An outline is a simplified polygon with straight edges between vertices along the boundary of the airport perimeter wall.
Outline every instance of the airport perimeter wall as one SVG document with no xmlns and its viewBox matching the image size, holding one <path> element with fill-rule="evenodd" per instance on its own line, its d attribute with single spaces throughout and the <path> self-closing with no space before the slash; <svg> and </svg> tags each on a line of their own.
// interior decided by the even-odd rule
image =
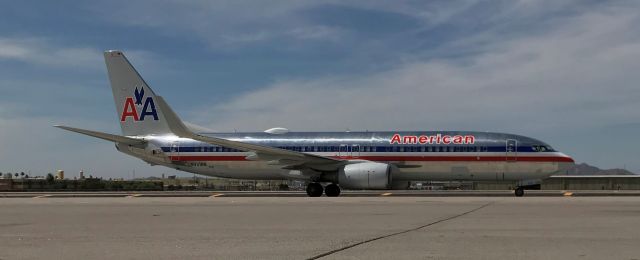
<svg viewBox="0 0 640 260">
<path fill-rule="evenodd" d="M 299 190 L 303 190 L 302 183 L 299 185 L 293 182 L 283 181 L 265 181 L 243 180 L 212 178 L 206 178 L 157 179 L 151 180 L 146 179 L 130 180 L 105 180 L 97 178 L 74 180 L 56 180 L 36 179 L 21 178 L 17 179 L 0 179 L 0 191 L 161 191 L 165 190 L 172 191 L 205 190 L 236 191 L 264 191 Z"/>
<path fill-rule="evenodd" d="M 161 191 L 165 188 L 163 182 L 157 181 L 117 181 L 97 179 L 69 180 L 57 180 L 49 181 L 42 179 L 0 179 L 0 191 Z"/>
</svg>

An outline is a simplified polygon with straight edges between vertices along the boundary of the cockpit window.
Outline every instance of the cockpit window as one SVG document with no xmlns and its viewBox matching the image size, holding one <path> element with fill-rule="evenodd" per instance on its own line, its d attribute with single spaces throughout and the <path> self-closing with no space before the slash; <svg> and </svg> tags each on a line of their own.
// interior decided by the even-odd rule
<svg viewBox="0 0 640 260">
<path fill-rule="evenodd" d="M 553 150 L 554 149 L 549 146 L 543 145 L 533 145 L 532 148 L 533 151 L 538 152 L 552 152 Z"/>
</svg>

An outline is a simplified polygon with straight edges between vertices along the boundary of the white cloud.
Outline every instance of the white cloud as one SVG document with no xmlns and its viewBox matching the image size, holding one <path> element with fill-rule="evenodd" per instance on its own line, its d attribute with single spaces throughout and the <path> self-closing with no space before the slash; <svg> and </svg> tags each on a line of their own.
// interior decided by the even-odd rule
<svg viewBox="0 0 640 260">
<path fill-rule="evenodd" d="M 300 27 L 292 29 L 286 33 L 296 38 L 300 39 L 317 40 L 322 40 L 337 41 L 345 34 L 346 34 L 345 30 L 340 28 L 320 25 L 315 26 Z"/>
<path fill-rule="evenodd" d="M 254 44 L 280 38 L 279 44 L 296 44 L 295 40 L 310 41 L 339 41 L 341 37 L 349 33 L 349 28 L 342 28 L 336 25 L 328 25 L 319 20 L 307 17 L 309 13 L 317 12 L 314 8 L 330 7 L 343 8 L 351 12 L 357 10 L 393 14 L 407 17 L 431 26 L 446 22 L 474 5 L 477 1 L 457 2 L 420 3 L 418 4 L 399 1 L 340 1 L 336 0 L 322 1 L 297 1 L 291 0 L 261 1 L 164 1 L 161 6 L 145 0 L 135 0 L 133 1 L 123 1 L 127 8 L 111 9 L 112 2 L 107 6 L 93 5 L 89 8 L 99 16 L 111 23 L 155 29 L 158 33 L 175 37 L 184 37 L 188 40 L 196 39 L 206 43 L 214 50 L 237 49 L 239 45 Z M 334 22 L 328 17 L 327 24 Z M 355 21 L 364 17 L 353 17 Z M 378 28 L 370 28 L 374 31 Z"/>
<path fill-rule="evenodd" d="M 312 80 L 283 80 L 261 90 L 240 96 L 205 112 L 212 120 L 214 129 L 260 130 L 275 126 L 287 126 L 298 130 L 383 129 L 395 128 L 410 129 L 429 129 L 444 128 L 523 131 L 537 133 L 586 127 L 597 127 L 639 120 L 640 94 L 633 82 L 639 82 L 640 36 L 635 25 L 639 17 L 636 11 L 611 8 L 556 20 L 550 30 L 503 41 L 498 35 L 484 47 L 481 53 L 462 60 L 432 60 L 408 63 L 391 70 L 370 74 L 320 78 Z M 457 41 L 456 46 L 466 46 Z"/>
<path fill-rule="evenodd" d="M 35 64 L 56 67 L 62 67 L 95 68 L 100 66 L 102 57 L 101 51 L 93 48 L 85 47 L 58 47 L 45 39 L 39 38 L 0 38 L 0 60 L 15 60 Z"/>
<path fill-rule="evenodd" d="M 233 34 L 221 35 L 222 39 L 224 39 L 226 43 L 232 44 L 239 43 L 246 43 L 257 42 L 266 40 L 271 37 L 270 36 L 268 32 L 263 31 L 253 33 Z"/>
<path fill-rule="evenodd" d="M 29 55 L 30 51 L 28 49 L 14 43 L 12 43 L 6 40 L 0 40 L 0 58 L 9 58 L 18 59 L 23 58 Z"/>
</svg>

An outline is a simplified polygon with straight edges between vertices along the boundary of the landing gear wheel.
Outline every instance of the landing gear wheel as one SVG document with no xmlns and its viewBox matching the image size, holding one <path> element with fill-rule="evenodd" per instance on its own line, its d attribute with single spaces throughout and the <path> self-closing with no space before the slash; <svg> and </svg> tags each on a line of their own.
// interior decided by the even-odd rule
<svg viewBox="0 0 640 260">
<path fill-rule="evenodd" d="M 325 187 L 325 193 L 327 197 L 337 197 L 339 196 L 341 191 L 339 186 L 336 184 L 330 184 Z"/>
<path fill-rule="evenodd" d="M 524 188 L 520 187 L 519 187 L 515 189 L 515 195 L 516 197 L 520 197 L 524 196 Z"/>
<path fill-rule="evenodd" d="M 319 183 L 313 182 L 315 183 L 309 183 L 307 187 L 306 191 L 309 197 L 318 197 L 322 196 L 323 192 L 323 188 L 321 184 Z"/>
</svg>

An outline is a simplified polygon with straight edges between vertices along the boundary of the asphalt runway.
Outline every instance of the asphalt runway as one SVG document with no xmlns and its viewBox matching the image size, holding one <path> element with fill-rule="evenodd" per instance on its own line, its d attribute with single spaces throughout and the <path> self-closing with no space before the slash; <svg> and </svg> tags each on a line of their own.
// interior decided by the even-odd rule
<svg viewBox="0 0 640 260">
<path fill-rule="evenodd" d="M 0 198 L 0 259 L 640 259 L 640 197 L 432 197 L 388 196 L 327 198 L 287 197 L 128 197 L 106 198 Z"/>
<path fill-rule="evenodd" d="M 0 198 L 99 198 L 140 197 L 218 197 L 222 196 L 227 197 L 308 197 L 304 191 L 162 191 L 130 192 L 122 191 L 116 192 L 108 191 L 86 192 L 82 191 L 76 192 L 0 192 Z M 514 197 L 514 192 L 510 190 L 417 190 L 392 190 L 388 191 L 382 190 L 355 191 L 351 190 L 343 190 L 340 197 L 370 197 L 381 196 L 404 197 Z M 527 190 L 524 196 L 531 197 L 585 196 L 640 196 L 640 190 L 585 190 L 573 191 L 551 190 Z"/>
</svg>

